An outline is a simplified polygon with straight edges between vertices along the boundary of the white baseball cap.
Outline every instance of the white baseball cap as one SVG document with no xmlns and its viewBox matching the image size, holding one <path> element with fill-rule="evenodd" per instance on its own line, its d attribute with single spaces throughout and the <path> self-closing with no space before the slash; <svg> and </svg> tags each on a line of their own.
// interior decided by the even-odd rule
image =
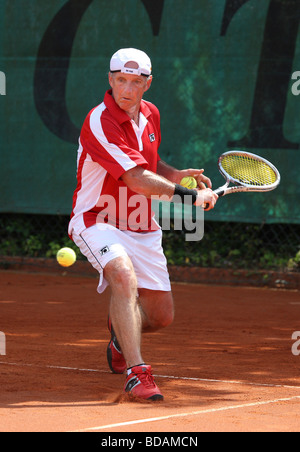
<svg viewBox="0 0 300 452">
<path fill-rule="evenodd" d="M 147 54 L 140 50 L 133 48 L 125 48 L 117 51 L 112 57 L 110 63 L 110 72 L 120 72 L 130 74 L 147 76 L 151 75 L 152 68 L 151 61 Z"/>
</svg>

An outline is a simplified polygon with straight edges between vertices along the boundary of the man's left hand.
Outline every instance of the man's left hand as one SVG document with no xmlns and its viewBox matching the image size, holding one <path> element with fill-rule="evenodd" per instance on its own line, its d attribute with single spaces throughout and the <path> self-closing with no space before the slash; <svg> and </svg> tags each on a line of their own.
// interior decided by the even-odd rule
<svg viewBox="0 0 300 452">
<path fill-rule="evenodd" d="M 210 179 L 206 176 L 202 173 L 204 173 L 204 169 L 185 169 L 187 170 L 183 170 L 179 171 L 179 178 L 178 176 L 179 181 L 177 183 L 179 184 L 182 179 L 182 178 L 190 176 L 194 177 L 196 179 L 198 186 L 199 189 L 212 188 L 212 184 Z"/>
</svg>

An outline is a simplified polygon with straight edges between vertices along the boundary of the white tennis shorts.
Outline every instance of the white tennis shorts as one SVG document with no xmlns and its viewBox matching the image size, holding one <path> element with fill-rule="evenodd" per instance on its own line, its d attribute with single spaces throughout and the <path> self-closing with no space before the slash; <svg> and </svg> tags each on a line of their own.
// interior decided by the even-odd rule
<svg viewBox="0 0 300 452">
<path fill-rule="evenodd" d="M 97 291 L 102 294 L 108 285 L 108 283 L 103 275 L 103 270 L 108 262 L 115 258 L 128 255 L 131 260 L 136 274 L 138 284 L 138 288 L 163 291 L 171 291 L 169 275 L 167 267 L 167 263 L 162 246 L 162 232 L 160 229 L 156 231 L 144 233 L 139 233 L 120 230 L 108 224 L 98 224 L 84 230 L 80 235 L 73 233 L 73 239 L 75 243 L 79 248 L 82 254 L 86 256 L 91 265 L 99 272 L 100 277 Z"/>
</svg>

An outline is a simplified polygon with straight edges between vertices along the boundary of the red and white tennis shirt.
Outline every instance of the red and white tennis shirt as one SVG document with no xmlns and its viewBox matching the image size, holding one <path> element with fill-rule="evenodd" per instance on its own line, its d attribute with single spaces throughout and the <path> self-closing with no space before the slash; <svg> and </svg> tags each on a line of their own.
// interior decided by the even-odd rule
<svg viewBox="0 0 300 452">
<path fill-rule="evenodd" d="M 85 229 L 97 223 L 109 223 L 120 229 L 138 232 L 144 232 L 159 229 L 158 225 L 154 219 L 150 200 L 131 191 L 120 178 L 127 171 L 139 165 L 144 168 L 156 173 L 159 159 L 158 150 L 161 141 L 160 120 L 160 115 L 158 110 L 152 103 L 142 100 L 140 109 L 139 128 L 129 117 L 114 101 L 111 90 L 106 92 L 102 103 L 90 111 L 85 120 L 80 134 L 77 164 L 77 185 L 73 198 L 73 208 L 69 228 L 69 235 L 72 236 L 73 230 L 78 235 Z"/>
</svg>

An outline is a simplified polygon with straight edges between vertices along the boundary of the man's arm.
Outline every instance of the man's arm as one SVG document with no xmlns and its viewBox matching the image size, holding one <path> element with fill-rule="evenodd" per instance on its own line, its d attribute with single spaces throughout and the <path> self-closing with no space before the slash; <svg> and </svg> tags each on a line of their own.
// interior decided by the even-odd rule
<svg viewBox="0 0 300 452">
<path fill-rule="evenodd" d="M 157 174 L 158 174 L 171 181 L 175 183 L 180 183 L 181 178 L 179 181 L 180 176 L 178 170 L 171 166 L 165 162 L 161 160 L 160 160 L 157 165 Z"/>
<path fill-rule="evenodd" d="M 126 172 L 122 177 L 123 182 L 134 192 L 146 196 L 147 198 L 151 198 L 151 196 L 164 196 L 171 198 L 173 197 L 175 188 L 175 184 L 169 180 L 162 176 L 145 169 L 140 166 L 137 166 L 132 169 Z"/>
<path fill-rule="evenodd" d="M 139 166 L 137 166 L 123 174 L 122 179 L 125 184 L 134 192 L 143 195 L 149 199 L 153 196 L 157 196 L 164 197 L 164 200 L 168 200 L 166 198 L 171 202 L 174 195 L 177 182 L 173 182 L 160 175 L 147 170 Z M 210 188 L 205 188 L 198 191 L 198 195 L 196 205 L 201 206 L 204 204 L 208 204 L 209 206 L 208 210 L 212 209 L 217 201 L 218 197 Z"/>
</svg>

